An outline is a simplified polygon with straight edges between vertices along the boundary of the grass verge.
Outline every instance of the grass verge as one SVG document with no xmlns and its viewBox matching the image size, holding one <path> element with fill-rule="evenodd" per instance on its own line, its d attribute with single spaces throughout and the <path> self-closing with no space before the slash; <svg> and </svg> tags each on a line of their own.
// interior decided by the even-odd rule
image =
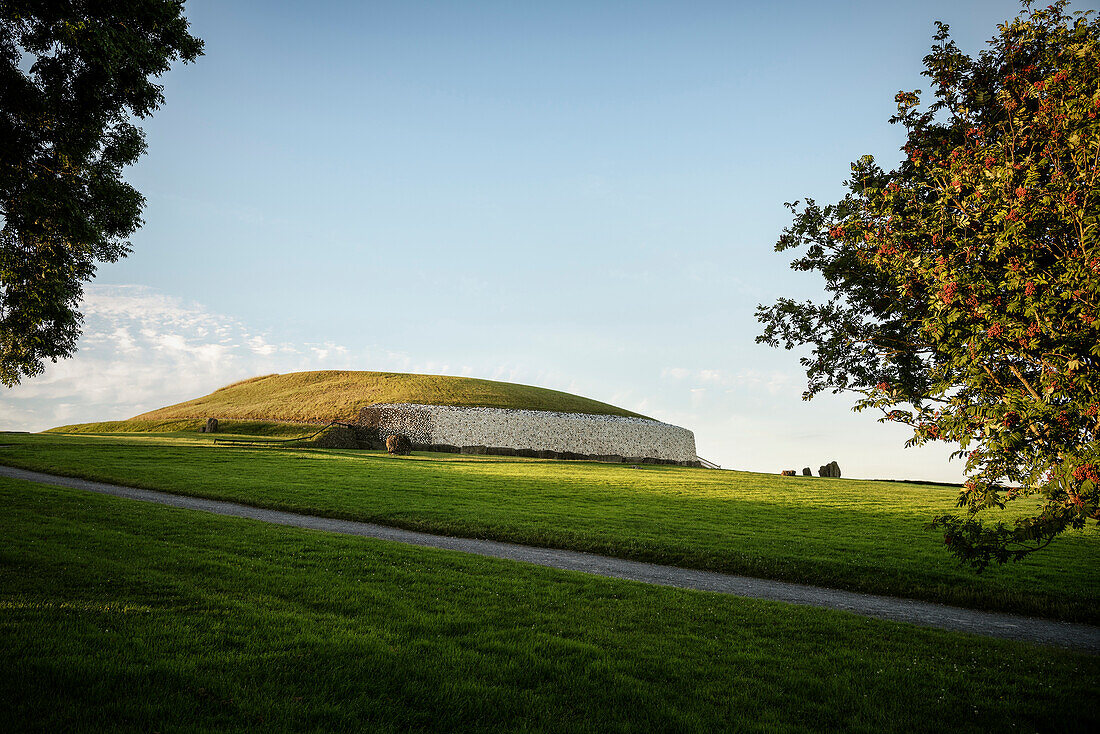
<svg viewBox="0 0 1100 734">
<path fill-rule="evenodd" d="M 777 476 L 673 467 L 616 465 L 431 454 L 400 458 L 371 452 L 212 446 L 209 439 L 147 436 L 65 436 L 12 434 L 0 451 L 0 462 L 31 469 L 296 512 L 374 522 L 425 531 L 588 551 L 626 558 L 914 598 L 1091 623 L 1100 622 L 1100 534 L 1093 529 L 1066 534 L 1047 549 L 1019 563 L 991 569 L 980 576 L 958 565 L 944 550 L 941 537 L 925 527 L 930 517 L 952 508 L 956 489 L 882 482 Z"/>
<path fill-rule="evenodd" d="M 1094 731 L 1100 723 L 1093 701 L 1100 657 L 878 621 L 838 612 L 651 586 L 453 553 L 289 528 L 0 479 L 1 526 L 6 542 L 0 546 L 0 727 L 4 731 L 486 730 L 565 731 Z"/>
<path fill-rule="evenodd" d="M 141 420 L 136 419 L 67 425 L 49 429 L 46 433 L 75 434 L 103 434 L 124 433 L 147 434 L 179 434 L 182 438 L 187 434 L 195 434 L 206 424 L 205 419 L 189 419 Z M 294 438 L 312 433 L 319 428 L 318 424 L 289 423 L 265 421 L 239 420 L 220 420 L 219 425 L 219 436 L 226 435 L 258 437 Z"/>
</svg>

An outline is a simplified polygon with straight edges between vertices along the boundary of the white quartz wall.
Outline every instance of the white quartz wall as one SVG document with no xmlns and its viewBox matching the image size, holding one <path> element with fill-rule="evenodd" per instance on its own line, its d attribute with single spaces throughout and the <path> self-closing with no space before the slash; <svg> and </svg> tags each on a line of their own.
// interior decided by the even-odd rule
<svg viewBox="0 0 1100 734">
<path fill-rule="evenodd" d="M 677 461 L 696 461 L 694 434 L 687 429 L 649 419 L 587 414 L 578 414 L 541 411 L 404 404 L 372 405 L 381 412 L 379 427 L 383 433 L 401 433 L 420 443 L 544 450 L 592 455 L 616 455 L 635 458 L 647 457 Z"/>
</svg>

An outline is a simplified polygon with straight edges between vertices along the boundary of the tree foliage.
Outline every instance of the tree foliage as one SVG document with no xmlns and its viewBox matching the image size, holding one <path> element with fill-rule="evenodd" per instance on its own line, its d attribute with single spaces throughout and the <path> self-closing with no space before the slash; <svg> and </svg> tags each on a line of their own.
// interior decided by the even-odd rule
<svg viewBox="0 0 1100 734">
<path fill-rule="evenodd" d="M 823 304 L 782 299 L 756 313 L 765 329 L 757 341 L 787 348 L 808 345 L 806 400 L 824 389 L 859 393 L 855 410 L 879 409 L 882 419 L 912 426 L 911 446 L 933 441 L 957 443 L 969 477 L 957 501 L 965 516 L 946 515 L 933 520 L 954 554 L 979 569 L 1041 549 L 1065 529 L 1096 525 L 1100 495 L 1100 248 L 1097 237 L 1100 195 L 1100 24 L 1091 13 L 1069 12 L 1065 0 L 1035 11 L 1027 1 L 1021 16 L 999 27 L 987 50 L 973 59 L 960 51 L 941 22 L 923 74 L 931 80 L 932 98 L 923 105 L 920 90 L 898 93 L 895 122 L 906 127 L 905 160 L 888 173 L 867 156 L 853 164 L 846 197 L 836 205 L 789 204 L 795 215 L 775 250 L 799 250 L 793 269 L 821 272 L 829 298 Z M 1009 524 L 983 522 L 977 513 L 1032 494 L 1040 499 L 1038 510 Z"/>
<path fill-rule="evenodd" d="M 192 61 L 202 53 L 202 42 L 189 34 L 181 0 L 0 0 L 0 217 L 0 381 L 9 386 L 43 371 L 43 359 L 57 360 L 73 354 L 83 318 L 78 311 L 84 281 L 92 279 L 98 262 L 112 262 L 131 251 L 127 237 L 140 226 L 144 198 L 122 178 L 122 168 L 136 161 L 145 150 L 144 134 L 132 119 L 148 117 L 163 102 L 162 87 L 150 81 L 168 70 L 174 60 Z"/>
</svg>

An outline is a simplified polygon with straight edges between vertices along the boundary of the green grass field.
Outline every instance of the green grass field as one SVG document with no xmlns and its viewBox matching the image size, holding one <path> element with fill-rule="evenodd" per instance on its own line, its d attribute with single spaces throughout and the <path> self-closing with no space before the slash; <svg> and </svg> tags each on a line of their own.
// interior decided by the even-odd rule
<svg viewBox="0 0 1100 734">
<path fill-rule="evenodd" d="M 548 731 L 842 731 L 865 732 L 1019 731 L 1088 732 L 1100 725 L 1094 701 L 1100 658 L 1054 649 L 929 630 L 823 610 L 651 586 L 453 553 L 281 527 L 0 478 L 0 696 L 0 731 Z"/>
<path fill-rule="evenodd" d="M 257 377 L 224 387 L 206 396 L 135 416 L 136 420 L 156 421 L 215 418 L 222 419 L 326 423 L 338 419 L 346 420 L 356 417 L 360 408 L 377 403 L 405 403 L 541 410 L 562 412 L 645 417 L 618 407 L 568 393 L 531 386 L 472 378 L 363 371 L 316 371 Z"/>
<path fill-rule="evenodd" d="M 196 434 L 99 436 L 7 435 L 0 450 L 0 463 L 27 468 L 297 512 L 368 521 L 435 532 L 581 550 L 682 566 L 738 573 L 1091 623 L 1100 622 L 1100 535 L 1092 529 L 1065 535 L 1048 549 L 1019 563 L 993 568 L 979 576 L 957 564 L 944 550 L 940 536 L 924 527 L 931 516 L 953 507 L 955 488 L 913 484 L 778 476 L 660 466 L 639 466 L 426 454 L 402 458 L 361 451 L 214 446 Z"/>
</svg>

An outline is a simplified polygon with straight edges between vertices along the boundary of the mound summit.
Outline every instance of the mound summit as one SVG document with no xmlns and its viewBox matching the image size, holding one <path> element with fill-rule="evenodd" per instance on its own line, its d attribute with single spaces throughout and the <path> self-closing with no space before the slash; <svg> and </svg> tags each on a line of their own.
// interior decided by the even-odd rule
<svg viewBox="0 0 1100 734">
<path fill-rule="evenodd" d="M 605 403 L 564 392 L 537 387 L 475 378 L 365 371 L 313 371 L 285 374 L 274 374 L 247 379 L 221 388 L 208 395 L 134 416 L 133 420 L 162 420 L 207 418 L 312 423 L 324 423 L 334 420 L 354 420 L 363 408 L 377 404 L 409 404 L 514 410 L 528 410 L 638 418 L 645 416 Z"/>
</svg>

